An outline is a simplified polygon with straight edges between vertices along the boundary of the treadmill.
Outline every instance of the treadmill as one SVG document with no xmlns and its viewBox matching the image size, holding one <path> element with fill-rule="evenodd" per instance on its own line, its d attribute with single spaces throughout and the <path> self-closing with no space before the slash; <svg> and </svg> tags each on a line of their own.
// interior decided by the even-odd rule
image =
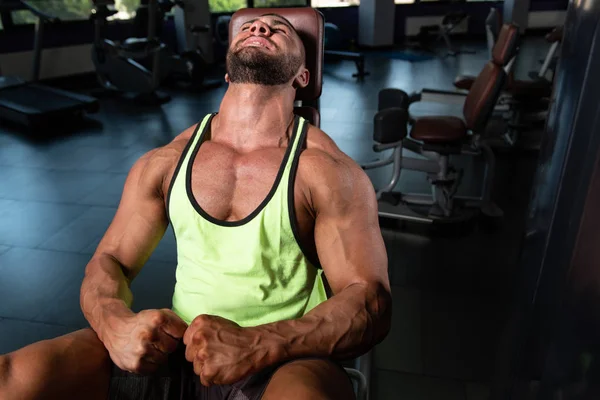
<svg viewBox="0 0 600 400">
<path fill-rule="evenodd" d="M 0 75 L 0 119 L 8 120 L 32 128 L 46 127 L 50 124 L 59 122 L 63 124 L 81 120 L 86 113 L 96 113 L 99 108 L 98 100 L 92 97 L 87 96 L 38 84 L 41 61 L 42 43 L 45 23 L 59 22 L 58 18 L 45 13 L 23 0 L 0 0 L 0 11 L 28 10 L 37 17 L 35 25 L 35 35 L 33 69 L 30 83 L 18 77 Z"/>
</svg>

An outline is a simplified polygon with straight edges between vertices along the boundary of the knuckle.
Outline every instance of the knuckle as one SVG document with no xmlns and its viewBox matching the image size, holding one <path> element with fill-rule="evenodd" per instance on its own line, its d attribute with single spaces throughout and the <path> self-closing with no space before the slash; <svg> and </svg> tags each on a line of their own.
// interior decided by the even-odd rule
<svg viewBox="0 0 600 400">
<path fill-rule="evenodd" d="M 158 310 L 154 310 L 150 315 L 150 323 L 154 326 L 159 326 L 164 324 L 166 320 L 165 314 Z"/>
<path fill-rule="evenodd" d="M 134 353 L 135 354 L 139 357 L 142 357 L 147 354 L 148 348 L 147 344 L 143 343 L 139 343 L 135 348 Z"/>
<path fill-rule="evenodd" d="M 199 330 L 194 334 L 194 338 L 193 336 L 194 341 L 200 343 L 198 344 L 203 344 L 207 337 L 206 333 L 202 330 Z"/>
<path fill-rule="evenodd" d="M 149 329 L 141 329 L 138 333 L 138 339 L 141 343 L 145 343 L 151 341 L 152 341 L 154 334 L 153 336 L 153 331 Z"/>
<path fill-rule="evenodd" d="M 202 375 L 202 371 L 203 367 L 201 363 L 197 362 L 194 362 L 193 365 L 194 373 L 198 376 L 200 377 Z"/>
<path fill-rule="evenodd" d="M 209 356 L 207 349 L 203 348 L 198 351 L 197 356 L 200 359 L 205 361 L 208 360 Z"/>
<path fill-rule="evenodd" d="M 192 324 L 199 327 L 202 326 L 206 324 L 210 321 L 210 317 L 208 315 L 202 314 L 201 314 L 194 319 Z"/>
<path fill-rule="evenodd" d="M 201 373 L 201 377 L 206 381 L 212 383 L 217 383 L 215 380 L 216 374 L 216 370 L 213 368 L 209 366 L 205 365 L 202 370 Z"/>
</svg>

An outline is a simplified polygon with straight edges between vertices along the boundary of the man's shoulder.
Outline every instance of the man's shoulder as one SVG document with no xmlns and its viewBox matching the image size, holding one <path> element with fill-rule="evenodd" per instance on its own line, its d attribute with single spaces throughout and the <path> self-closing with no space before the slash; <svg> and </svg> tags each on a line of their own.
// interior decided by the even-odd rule
<svg viewBox="0 0 600 400">
<path fill-rule="evenodd" d="M 309 125 L 306 137 L 305 147 L 301 154 L 301 160 L 309 162 L 334 162 L 339 159 L 343 159 L 345 155 L 339 148 L 330 136 L 320 129 L 313 125 Z"/>
<path fill-rule="evenodd" d="M 151 164 L 155 164 L 156 163 L 160 165 L 171 166 L 173 161 L 177 162 L 182 154 L 197 128 L 198 124 L 194 124 L 179 134 L 168 143 L 162 146 L 149 151 L 144 157 L 147 157 Z"/>
<path fill-rule="evenodd" d="M 147 152 L 138 159 L 129 172 L 130 181 L 139 182 L 142 186 L 150 188 L 158 187 L 162 190 L 165 183 L 173 173 L 186 146 L 195 131 L 197 124 L 196 124 L 185 130 L 171 141 L 165 145 L 153 149 Z"/>
<path fill-rule="evenodd" d="M 307 134 L 306 149 L 301 153 L 298 169 L 303 178 L 313 184 L 322 185 L 326 185 L 332 188 L 340 185 L 349 180 L 364 182 L 366 175 L 360 166 L 349 156 L 342 151 L 336 144 L 332 138 L 319 128 L 311 125 Z"/>
<path fill-rule="evenodd" d="M 312 208 L 316 210 L 329 210 L 336 214 L 345 212 L 360 203 L 360 207 L 373 205 L 369 199 L 374 198 L 374 187 L 363 169 L 349 156 L 343 152 L 327 134 L 318 128 L 311 126 L 308 132 L 307 147 L 301 154 L 298 169 L 298 174 L 305 189 Z"/>
</svg>

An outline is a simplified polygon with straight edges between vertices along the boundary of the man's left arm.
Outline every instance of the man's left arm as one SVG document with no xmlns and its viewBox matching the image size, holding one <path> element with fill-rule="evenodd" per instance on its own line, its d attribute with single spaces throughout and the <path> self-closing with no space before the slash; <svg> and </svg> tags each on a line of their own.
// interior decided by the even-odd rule
<svg viewBox="0 0 600 400">
<path fill-rule="evenodd" d="M 390 329 L 391 313 L 391 299 L 386 250 L 379 226 L 377 202 L 372 183 L 363 171 L 352 161 L 343 159 L 336 162 L 338 168 L 329 168 L 321 182 L 311 186 L 311 199 L 315 214 L 315 241 L 320 262 L 325 276 L 333 292 L 333 296 L 313 309 L 303 317 L 295 320 L 287 320 L 260 326 L 255 328 L 272 346 L 280 361 L 304 357 L 328 357 L 336 359 L 347 359 L 361 355 L 383 340 Z"/>
<path fill-rule="evenodd" d="M 330 168 L 319 168 L 320 174 L 313 179 L 310 190 L 310 199 L 315 217 L 315 241 L 320 262 L 325 276 L 334 295 L 299 319 L 281 321 L 249 328 L 243 328 L 230 321 L 214 316 L 200 316 L 191 323 L 184 337 L 187 359 L 194 363 L 194 369 L 204 385 L 231 383 L 249 374 L 282 362 L 305 357 L 347 359 L 362 355 L 385 338 L 390 328 L 391 314 L 391 299 L 386 250 L 378 223 L 377 203 L 372 184 L 364 172 L 351 159 L 331 160 Z"/>
</svg>

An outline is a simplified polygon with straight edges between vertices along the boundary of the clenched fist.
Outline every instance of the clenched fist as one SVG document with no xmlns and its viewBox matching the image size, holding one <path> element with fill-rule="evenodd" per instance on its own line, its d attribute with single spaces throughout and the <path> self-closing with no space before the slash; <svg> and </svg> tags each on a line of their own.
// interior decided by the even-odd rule
<svg viewBox="0 0 600 400">
<path fill-rule="evenodd" d="M 159 310 L 144 310 L 129 317 L 120 319 L 105 335 L 104 343 L 114 363 L 122 370 L 140 374 L 149 374 L 155 371 L 159 365 L 166 361 L 168 357 L 177 347 L 187 328 L 187 324 L 171 310 L 167 309 Z"/>
<path fill-rule="evenodd" d="M 217 316 L 201 315 L 194 319 L 185 333 L 184 340 L 186 347 L 185 358 L 193 364 L 195 374 L 199 376 L 202 384 L 207 387 L 213 384 L 231 384 L 269 365 L 269 351 L 262 344 L 258 332 L 250 328 L 243 328 L 231 321 Z"/>
</svg>

